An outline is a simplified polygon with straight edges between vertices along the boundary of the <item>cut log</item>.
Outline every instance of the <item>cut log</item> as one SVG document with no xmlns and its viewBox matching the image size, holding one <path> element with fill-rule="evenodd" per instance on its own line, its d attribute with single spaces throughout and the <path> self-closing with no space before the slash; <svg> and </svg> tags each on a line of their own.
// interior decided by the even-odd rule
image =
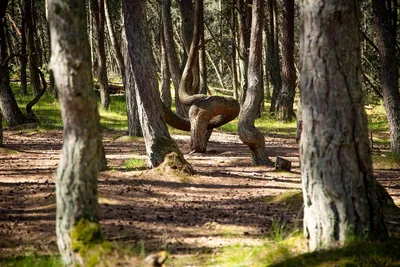
<svg viewBox="0 0 400 267">
<path fill-rule="evenodd" d="M 275 170 L 280 171 L 291 171 L 291 163 L 290 161 L 278 156 L 276 159 L 275 166 Z"/>
</svg>

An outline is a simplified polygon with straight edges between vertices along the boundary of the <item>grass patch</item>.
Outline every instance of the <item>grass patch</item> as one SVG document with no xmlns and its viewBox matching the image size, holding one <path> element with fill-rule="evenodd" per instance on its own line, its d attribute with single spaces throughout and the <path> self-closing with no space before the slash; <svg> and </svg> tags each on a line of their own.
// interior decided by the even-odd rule
<svg viewBox="0 0 400 267">
<path fill-rule="evenodd" d="M 372 156 L 373 166 L 374 169 L 399 169 L 400 167 L 400 156 L 390 152 L 383 152 L 385 153 L 381 153 L 378 155 L 374 155 Z"/>
<path fill-rule="evenodd" d="M 47 255 L 38 255 L 34 254 L 32 255 L 20 256 L 8 259 L 0 260 L 0 266 L 7 267 L 61 267 L 63 266 L 61 262 L 61 260 L 59 256 Z"/>
<path fill-rule="evenodd" d="M 265 201 L 268 203 L 272 203 L 279 204 L 283 205 L 290 209 L 296 210 L 300 210 L 302 208 L 303 204 L 303 196 L 301 191 L 299 190 L 291 190 L 293 191 L 289 191 L 273 196 L 269 196 L 265 197 Z"/>
<path fill-rule="evenodd" d="M 133 159 L 126 160 L 123 165 L 126 169 L 128 171 L 136 171 L 143 170 L 147 169 L 147 161 L 143 159 L 137 158 L 131 158 Z"/>
</svg>

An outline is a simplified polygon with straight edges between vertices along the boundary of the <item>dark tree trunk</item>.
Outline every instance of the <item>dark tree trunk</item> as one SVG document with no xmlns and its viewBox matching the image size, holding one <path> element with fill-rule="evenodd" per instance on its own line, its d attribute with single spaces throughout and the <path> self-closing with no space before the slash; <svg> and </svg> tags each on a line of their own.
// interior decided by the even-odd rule
<svg viewBox="0 0 400 267">
<path fill-rule="evenodd" d="M 56 227 L 58 246 L 63 262 L 66 266 L 77 264 L 79 258 L 77 249 L 74 245 L 80 238 L 87 239 L 88 236 L 102 238 L 98 225 L 98 206 L 97 179 L 101 161 L 102 145 L 99 118 L 95 93 L 93 89 L 93 81 L 91 69 L 90 49 L 86 27 L 85 1 L 77 0 L 48 0 L 50 30 L 52 39 L 51 46 L 52 53 L 51 62 L 59 94 L 62 111 L 62 117 L 64 125 L 64 142 L 62 155 L 57 172 L 56 185 L 57 207 L 57 218 Z M 88 225 L 93 226 L 82 232 L 87 235 L 82 237 L 82 233 L 74 229 Z M 84 242 L 90 242 L 96 240 L 88 240 Z"/>
<path fill-rule="evenodd" d="M 268 44 L 268 57 L 267 57 L 269 64 L 268 63 L 269 69 L 268 67 L 272 88 L 272 93 L 270 109 L 270 113 L 275 114 L 276 104 L 280 90 L 281 90 L 282 82 L 280 62 L 279 58 L 278 31 L 277 5 L 276 0 L 269 0 L 269 17 L 270 27 L 269 36 L 267 36 Z"/>
<path fill-rule="evenodd" d="M 391 151 L 399 155 L 400 155 L 400 95 L 398 86 L 399 72 L 399 66 L 397 54 L 397 11 L 397 0 L 380 1 L 374 0 L 372 2 L 374 17 L 374 24 L 377 37 L 377 46 L 380 54 L 381 72 L 381 84 L 384 103 L 388 121 L 391 143 Z"/>
<path fill-rule="evenodd" d="M 201 21 L 199 26 L 200 36 L 200 40 L 199 47 L 200 45 L 199 56 L 199 93 L 202 94 L 207 94 L 207 72 L 206 51 L 205 35 L 204 26 L 204 10 L 201 15 L 200 13 L 201 19 L 200 18 Z"/>
<path fill-rule="evenodd" d="M 11 127 L 23 124 L 25 120 L 25 117 L 19 108 L 16 101 L 10 85 L 8 65 L 6 61 L 7 55 L 6 41 L 5 30 L 5 22 L 4 24 L 6 8 L 7 10 L 8 1 L 2 1 L 0 4 L 0 68 L 0 109 L 9 127 Z"/>
<path fill-rule="evenodd" d="M 232 85 L 234 97 L 237 101 L 239 99 L 238 84 L 237 67 L 236 58 L 237 60 L 237 55 L 236 48 L 237 50 L 236 37 L 236 22 L 235 9 L 236 1 L 238 0 L 232 0 L 231 15 L 231 35 L 232 33 L 231 42 L 232 47 L 231 50 L 231 65 L 232 65 L 231 69 L 232 81 Z"/>
<path fill-rule="evenodd" d="M 378 191 L 378 185 L 373 176 L 367 124 L 360 78 L 361 63 L 358 18 L 358 1 L 345 1 L 325 0 L 323 7 L 317 1 L 301 1 L 301 40 L 300 44 L 301 72 L 300 81 L 303 127 L 300 144 L 301 167 L 304 202 L 304 231 L 311 251 L 324 248 L 336 248 L 355 238 L 378 238 L 387 236 L 382 209 L 383 200 Z"/>
<path fill-rule="evenodd" d="M 179 94 L 178 94 L 181 77 L 180 65 L 178 59 L 174 44 L 173 33 L 173 28 L 171 14 L 171 0 L 163 0 L 162 10 L 163 30 L 165 40 L 165 44 L 169 67 L 175 91 L 175 97 L 176 111 L 177 115 L 183 118 L 188 118 L 188 108 L 184 106 L 181 102 L 179 98 Z"/>
<path fill-rule="evenodd" d="M 24 11 L 25 15 L 24 16 L 25 20 L 26 32 L 26 39 L 29 57 L 29 62 L 30 80 L 34 95 L 39 94 L 41 90 L 40 87 L 40 78 L 37 69 L 39 67 L 38 62 L 38 55 L 35 43 L 34 33 L 36 29 L 34 27 L 34 15 L 33 11 L 34 9 L 35 1 L 24 0 Z"/>
<path fill-rule="evenodd" d="M 28 58 L 27 56 L 25 57 L 21 57 L 20 59 L 21 67 L 20 72 L 21 86 L 21 90 L 22 94 L 26 95 L 28 94 L 27 87 L 27 70 Z M 26 33 L 26 23 L 25 14 L 24 10 L 20 4 L 21 16 L 22 17 L 21 24 L 21 54 L 26 56 L 27 52 Z"/>
<path fill-rule="evenodd" d="M 262 44 L 263 6 L 263 0 L 253 0 L 252 9 L 252 19 L 250 43 L 248 74 L 248 87 L 246 93 L 245 101 L 240 112 L 238 130 L 241 141 L 250 148 L 253 163 L 257 165 L 267 165 L 271 163 L 267 155 L 265 147 L 265 140 L 264 136 L 254 125 L 255 119 L 259 113 L 259 109 L 262 98 L 262 92 L 263 88 L 261 83 L 262 77 Z"/>
<path fill-rule="evenodd" d="M 162 22 L 161 23 L 160 39 L 161 55 L 161 98 L 164 104 L 165 104 L 170 110 L 172 105 L 171 88 L 170 83 L 171 77 L 168 63 L 168 59 L 166 51 L 165 41 Z"/>
<path fill-rule="evenodd" d="M 151 49 L 149 34 L 146 18 L 145 2 L 140 0 L 123 0 L 124 23 L 127 43 L 127 53 L 130 59 L 136 87 L 137 101 L 139 109 L 139 115 L 145 141 L 147 154 L 149 158 L 149 166 L 156 167 L 164 161 L 166 155 L 172 152 L 177 153 L 182 161 L 184 161 L 183 157 L 175 141 L 171 138 L 164 120 L 162 103 L 158 92 L 157 73 L 156 75 L 155 63 Z"/>
<path fill-rule="evenodd" d="M 279 93 L 277 104 L 276 115 L 277 119 L 285 121 L 291 121 L 295 115 L 293 109 L 294 99 L 295 95 L 296 79 L 296 74 L 294 62 L 294 0 L 284 0 L 284 20 L 283 27 L 282 50 L 282 87 Z"/>
<path fill-rule="evenodd" d="M 104 41 L 105 33 L 104 31 L 105 21 L 104 0 L 92 0 L 90 5 L 92 13 L 94 23 L 93 23 L 96 34 L 96 40 L 94 45 L 97 57 L 97 70 L 100 90 L 101 106 L 102 109 L 108 109 L 110 102 L 110 98 L 108 86 L 108 81 L 106 61 L 105 46 Z"/>
<path fill-rule="evenodd" d="M 122 33 L 122 51 L 124 62 L 124 68 L 125 72 L 123 81 L 125 90 L 128 125 L 128 136 L 135 136 L 142 137 L 143 134 L 139 117 L 138 107 L 136 93 L 136 84 L 133 73 L 131 60 L 128 52 L 126 36 L 124 27 Z"/>
</svg>

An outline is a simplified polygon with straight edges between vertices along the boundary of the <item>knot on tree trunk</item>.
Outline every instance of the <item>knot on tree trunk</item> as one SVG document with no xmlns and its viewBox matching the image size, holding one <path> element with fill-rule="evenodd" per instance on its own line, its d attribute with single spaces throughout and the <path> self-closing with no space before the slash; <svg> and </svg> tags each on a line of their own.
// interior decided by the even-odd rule
<svg viewBox="0 0 400 267">
<path fill-rule="evenodd" d="M 173 175 L 180 174 L 193 175 L 195 172 L 190 164 L 185 160 L 183 156 L 175 152 L 171 152 L 165 156 L 163 163 L 159 165 L 156 169 L 156 171 L 161 173 L 165 175 L 171 174 Z"/>
</svg>

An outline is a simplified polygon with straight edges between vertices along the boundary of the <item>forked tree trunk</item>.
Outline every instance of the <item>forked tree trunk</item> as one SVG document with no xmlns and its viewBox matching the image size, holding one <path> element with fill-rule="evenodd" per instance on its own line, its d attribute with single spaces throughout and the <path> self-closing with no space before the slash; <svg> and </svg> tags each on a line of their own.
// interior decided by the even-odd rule
<svg viewBox="0 0 400 267">
<path fill-rule="evenodd" d="M 276 119 L 286 121 L 291 121 L 295 116 L 293 109 L 295 93 L 296 81 L 296 74 L 294 62 L 294 0 L 284 0 L 284 20 L 283 27 L 282 50 L 282 87 L 279 93 L 277 104 L 276 113 Z"/>
<path fill-rule="evenodd" d="M 149 166 L 156 167 L 162 163 L 166 155 L 172 152 L 176 152 L 184 162 L 183 157 L 175 141 L 171 138 L 164 120 L 162 103 L 158 91 L 158 85 L 154 59 L 152 54 L 146 16 L 145 2 L 141 0 L 123 0 L 124 23 L 127 43 L 127 53 L 130 59 L 136 85 L 137 102 L 139 109 L 139 115 L 145 141 L 147 154 L 149 158 Z"/>
<path fill-rule="evenodd" d="M 261 81 L 262 77 L 262 44 L 263 6 L 263 0 L 253 0 L 252 9 L 252 19 L 250 43 L 248 74 L 248 86 L 244 103 L 240 112 L 238 130 L 241 141 L 250 148 L 253 163 L 257 165 L 267 165 L 271 163 L 266 152 L 264 135 L 254 126 L 255 119 L 259 113 L 259 109 L 262 98 L 262 91 L 263 89 Z"/>
<path fill-rule="evenodd" d="M 355 238 L 378 238 L 387 236 L 382 209 L 383 200 L 378 191 L 378 185 L 373 176 L 366 115 L 364 108 L 363 93 L 361 88 L 360 73 L 361 67 L 359 33 L 359 26 L 357 17 L 358 1 L 347 1 L 325 0 L 322 7 L 318 1 L 301 1 L 301 40 L 300 44 L 301 72 L 300 88 L 301 92 L 303 127 L 300 144 L 301 167 L 304 202 L 304 231 L 311 251 L 324 248 L 336 248 Z"/>
<path fill-rule="evenodd" d="M 104 41 L 105 37 L 105 33 L 104 29 L 105 25 L 105 21 L 104 0 L 91 0 L 90 6 L 91 8 L 94 23 L 93 23 L 96 34 L 96 40 L 94 45 L 97 57 L 97 70 L 100 89 L 101 107 L 103 109 L 108 109 L 110 102 L 110 98 L 108 86 L 108 81 L 106 61 L 105 45 Z"/>
<path fill-rule="evenodd" d="M 62 156 L 57 171 L 56 186 L 57 208 L 56 222 L 57 242 L 63 263 L 68 266 L 77 264 L 78 252 L 74 244 L 81 238 L 96 237 L 100 238 L 101 234 L 98 225 L 98 207 L 97 178 L 100 166 L 102 145 L 99 118 L 95 93 L 93 89 L 93 81 L 91 69 L 90 51 L 86 25 L 85 1 L 77 0 L 48 0 L 52 52 L 51 63 L 59 93 L 64 127 L 63 133 L 64 137 Z M 75 230 L 77 225 L 96 225 L 91 229 L 86 229 L 82 233 Z M 84 242 L 90 242 L 95 240 L 90 239 Z M 91 231 L 89 235 L 87 231 Z"/>
<path fill-rule="evenodd" d="M 4 21 L 5 17 L 5 13 L 7 9 L 8 1 L 2 1 L 0 4 L 0 68 L 0 109 L 3 114 L 4 118 L 9 126 L 11 127 L 23 124 L 26 118 L 25 117 L 19 108 L 11 88 L 10 84 L 8 68 L 8 64 L 3 65 L 7 57 L 6 39 L 5 32 L 5 25 Z"/>
<path fill-rule="evenodd" d="M 399 72 L 399 66 L 397 54 L 397 26 L 398 22 L 397 17 L 398 8 L 397 4 L 397 0 L 381 1 L 373 0 L 372 3 L 374 14 L 374 24 L 377 37 L 377 46 L 379 51 L 381 67 L 381 84 L 384 104 L 388 120 L 392 152 L 400 155 L 400 94 L 398 86 Z"/>
</svg>

